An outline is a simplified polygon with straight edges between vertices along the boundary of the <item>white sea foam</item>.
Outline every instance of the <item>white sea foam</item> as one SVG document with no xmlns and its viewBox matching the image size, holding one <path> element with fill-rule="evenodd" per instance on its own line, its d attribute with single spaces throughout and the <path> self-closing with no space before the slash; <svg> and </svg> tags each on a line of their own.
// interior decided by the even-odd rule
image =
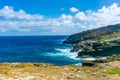
<svg viewBox="0 0 120 80">
<path fill-rule="evenodd" d="M 60 51 L 60 53 L 58 53 L 68 57 L 74 59 L 78 59 L 76 58 L 78 54 L 77 52 L 70 52 L 70 49 L 57 49 L 55 50 Z"/>
<path fill-rule="evenodd" d="M 56 48 L 56 51 L 58 52 L 54 53 L 48 53 L 48 56 L 64 56 L 72 59 L 78 62 L 75 63 L 75 65 L 79 66 L 83 66 L 82 65 L 81 61 L 84 60 L 95 60 L 95 58 L 77 58 L 78 54 L 78 52 L 70 52 L 70 49 L 67 48 L 65 49 Z"/>
<path fill-rule="evenodd" d="M 95 58 L 82 58 L 82 60 L 93 60 L 94 62 Z"/>
<path fill-rule="evenodd" d="M 77 63 L 74 65 L 78 66 L 82 66 L 82 63 Z"/>
<path fill-rule="evenodd" d="M 78 54 L 78 52 L 79 52 L 81 51 L 75 52 L 70 52 L 70 49 L 56 49 L 56 50 L 61 52 L 54 55 L 63 55 L 76 60 L 94 60 L 96 59 L 91 57 L 87 58 L 77 58 Z"/>
<path fill-rule="evenodd" d="M 82 66 L 82 62 L 80 61 L 85 60 L 95 60 L 95 58 L 77 58 L 78 54 L 78 52 L 70 52 L 70 49 L 66 48 L 61 49 L 59 48 L 54 49 L 58 52 L 54 53 L 48 53 L 48 56 L 63 56 L 67 57 L 76 61 L 75 65 L 78 66 Z"/>
</svg>

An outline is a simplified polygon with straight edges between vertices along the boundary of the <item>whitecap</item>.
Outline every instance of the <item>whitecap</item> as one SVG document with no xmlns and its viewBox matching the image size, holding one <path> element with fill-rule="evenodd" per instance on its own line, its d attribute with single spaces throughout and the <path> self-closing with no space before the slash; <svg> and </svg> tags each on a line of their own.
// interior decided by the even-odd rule
<svg viewBox="0 0 120 80">
<path fill-rule="evenodd" d="M 70 49 L 67 48 L 63 49 L 57 48 L 56 51 L 58 51 L 57 55 L 60 55 L 68 57 L 75 60 L 82 60 L 79 58 L 77 58 L 78 54 L 78 52 L 70 52 Z"/>
<path fill-rule="evenodd" d="M 55 50 L 60 51 L 60 52 L 55 55 L 63 55 L 76 60 L 94 60 L 96 59 L 92 57 L 84 58 L 78 58 L 77 55 L 78 57 L 78 52 L 82 51 L 80 50 L 77 52 L 70 52 L 70 49 L 61 49 L 59 48 Z"/>
<path fill-rule="evenodd" d="M 97 59 L 91 57 L 89 58 L 82 58 L 82 60 L 88 60 L 93 61 Z"/>
<path fill-rule="evenodd" d="M 77 63 L 74 65 L 78 66 L 82 66 L 82 63 Z"/>
</svg>

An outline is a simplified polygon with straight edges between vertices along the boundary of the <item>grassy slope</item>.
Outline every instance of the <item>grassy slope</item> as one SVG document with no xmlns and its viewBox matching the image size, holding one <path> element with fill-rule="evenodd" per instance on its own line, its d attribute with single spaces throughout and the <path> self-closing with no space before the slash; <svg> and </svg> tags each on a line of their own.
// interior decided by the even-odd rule
<svg viewBox="0 0 120 80">
<path fill-rule="evenodd" d="M 120 33 L 120 24 L 115 24 L 117 25 L 110 25 L 96 29 L 90 30 L 85 31 L 71 35 L 70 35 L 68 39 L 63 42 L 65 43 L 69 43 L 70 44 L 77 43 L 81 41 L 88 40 L 99 40 L 103 41 L 107 39 L 109 40 L 110 39 L 116 37 L 120 37 L 119 35 Z"/>
</svg>

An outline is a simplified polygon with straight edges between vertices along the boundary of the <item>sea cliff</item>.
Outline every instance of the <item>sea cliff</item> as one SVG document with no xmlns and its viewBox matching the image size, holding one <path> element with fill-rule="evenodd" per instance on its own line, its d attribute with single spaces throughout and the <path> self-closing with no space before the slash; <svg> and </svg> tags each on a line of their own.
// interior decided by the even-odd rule
<svg viewBox="0 0 120 80">
<path fill-rule="evenodd" d="M 96 29 L 85 31 L 71 35 L 67 38 L 69 39 L 67 39 L 62 43 L 71 44 L 72 44 L 72 47 L 71 52 L 78 52 L 78 57 L 91 57 L 106 56 L 110 56 L 114 54 L 119 54 L 120 52 L 120 24 L 115 24 L 117 25 L 110 25 Z"/>
</svg>

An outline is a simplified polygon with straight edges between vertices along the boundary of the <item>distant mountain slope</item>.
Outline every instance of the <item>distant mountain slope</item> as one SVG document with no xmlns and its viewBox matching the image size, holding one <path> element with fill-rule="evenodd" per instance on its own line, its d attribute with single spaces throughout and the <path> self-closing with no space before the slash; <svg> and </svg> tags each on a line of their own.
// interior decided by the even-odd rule
<svg viewBox="0 0 120 80">
<path fill-rule="evenodd" d="M 115 24 L 117 25 L 110 25 L 96 29 L 86 31 L 80 32 L 82 33 L 77 33 L 69 36 L 69 38 L 62 43 L 66 43 L 69 44 L 78 43 L 82 41 L 88 40 L 92 40 L 90 39 L 94 40 L 92 39 L 96 40 L 100 39 L 104 36 L 109 35 L 113 35 L 111 34 L 117 35 L 119 32 L 120 34 L 119 30 L 120 32 L 120 24 Z"/>
</svg>

